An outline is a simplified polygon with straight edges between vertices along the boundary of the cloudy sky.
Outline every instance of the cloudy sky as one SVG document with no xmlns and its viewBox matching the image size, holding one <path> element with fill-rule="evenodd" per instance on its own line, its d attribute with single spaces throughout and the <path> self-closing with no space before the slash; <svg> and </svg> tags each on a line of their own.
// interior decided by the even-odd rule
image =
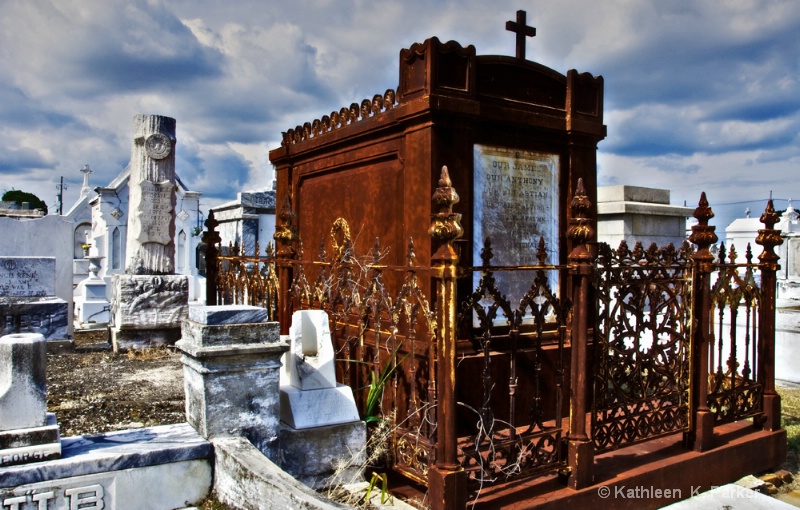
<svg viewBox="0 0 800 510">
<path fill-rule="evenodd" d="M 600 184 L 627 184 L 671 189 L 673 204 L 695 205 L 704 190 L 718 216 L 713 222 L 723 226 L 749 206 L 758 215 L 771 191 L 780 210 L 793 195 L 800 202 L 800 9 L 796 0 L 527 0 L 371 0 L 0 0 L 0 191 L 20 189 L 37 194 L 55 210 L 57 185 L 62 175 L 66 183 L 65 210 L 78 198 L 84 164 L 91 165 L 91 186 L 107 185 L 127 164 L 130 154 L 132 116 L 139 113 L 167 115 L 177 119 L 177 172 L 190 189 L 203 192 L 202 209 L 235 198 L 237 191 L 268 186 L 273 178 L 267 152 L 279 145 L 281 132 L 398 85 L 398 51 L 432 36 L 476 46 L 478 54 L 514 55 L 514 35 L 503 29 L 518 9 L 528 10 L 528 22 L 537 28 L 537 37 L 528 41 L 528 57 L 562 73 L 573 68 L 605 77 L 607 138 L 599 144 Z"/>
</svg>

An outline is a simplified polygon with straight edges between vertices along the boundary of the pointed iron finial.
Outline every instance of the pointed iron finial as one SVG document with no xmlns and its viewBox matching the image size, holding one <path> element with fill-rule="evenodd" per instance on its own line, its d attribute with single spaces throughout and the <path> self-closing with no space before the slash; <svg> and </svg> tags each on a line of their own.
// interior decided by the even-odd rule
<svg viewBox="0 0 800 510">
<path fill-rule="evenodd" d="M 461 215 L 452 211 L 453 205 L 459 202 L 459 197 L 452 185 L 447 167 L 443 165 L 437 187 L 432 198 L 433 207 L 432 222 L 429 232 L 430 236 L 443 244 L 433 258 L 457 260 L 456 253 L 451 243 L 463 235 L 463 229 L 460 224 Z"/>
<path fill-rule="evenodd" d="M 584 186 L 583 179 L 579 177 L 571 204 L 571 217 L 569 221 L 570 225 L 566 236 L 573 241 L 573 251 L 583 246 L 581 257 L 589 256 L 585 246 L 592 238 L 594 234 L 594 230 L 589 214 L 592 205 L 586 194 Z M 577 252 L 569 254 L 571 258 L 579 255 Z"/>
<path fill-rule="evenodd" d="M 414 264 L 416 257 L 414 245 L 413 237 L 409 237 L 407 256 L 406 256 L 408 263 L 409 268 L 415 265 Z"/>
<path fill-rule="evenodd" d="M 700 200 L 697 207 L 694 212 L 693 216 L 698 220 L 698 224 L 692 226 L 692 234 L 688 237 L 691 242 L 698 246 L 698 251 L 695 256 L 699 254 L 704 258 L 710 256 L 710 253 L 699 253 L 704 250 L 707 251 L 709 246 L 717 242 L 718 238 L 715 232 L 715 227 L 708 225 L 709 219 L 713 218 L 714 214 L 708 203 L 705 192 L 701 192 Z"/>
</svg>

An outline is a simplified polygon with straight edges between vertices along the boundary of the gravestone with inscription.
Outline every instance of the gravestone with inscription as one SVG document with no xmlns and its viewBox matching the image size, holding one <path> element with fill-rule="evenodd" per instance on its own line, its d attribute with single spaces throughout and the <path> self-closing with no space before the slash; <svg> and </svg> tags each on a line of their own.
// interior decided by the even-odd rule
<svg viewBox="0 0 800 510">
<path fill-rule="evenodd" d="M 127 234 L 125 275 L 114 275 L 112 286 L 112 341 L 115 351 L 161 344 L 172 344 L 180 338 L 181 321 L 188 316 L 189 285 L 187 276 L 175 275 L 175 215 L 176 189 L 175 164 L 175 119 L 154 115 L 136 115 L 133 121 L 133 138 L 129 187 L 129 214 Z"/>
<path fill-rule="evenodd" d="M 58 426 L 54 414 L 47 413 L 46 376 L 46 339 L 39 333 L 19 333 L 0 337 L 0 468 L 16 465 L 59 458 L 61 454 L 61 449 Z"/>
<path fill-rule="evenodd" d="M 55 296 L 56 262 L 55 257 L 0 257 L 0 322 L 0 334 L 27 332 L 42 334 L 46 340 L 53 342 L 66 340 L 69 336 L 68 325 L 68 305 L 66 301 Z"/>
</svg>

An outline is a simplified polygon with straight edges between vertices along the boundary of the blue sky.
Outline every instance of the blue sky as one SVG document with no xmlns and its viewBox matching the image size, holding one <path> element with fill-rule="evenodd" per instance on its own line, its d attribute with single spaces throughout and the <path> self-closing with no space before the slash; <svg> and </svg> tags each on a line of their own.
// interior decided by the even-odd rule
<svg viewBox="0 0 800 510">
<path fill-rule="evenodd" d="M 515 36 L 503 29 L 518 9 L 525 9 L 538 36 L 528 40 L 527 57 L 563 73 L 572 68 L 604 77 L 607 138 L 599 144 L 598 170 L 601 184 L 624 184 L 671 189 L 672 203 L 694 206 L 704 190 L 718 216 L 713 222 L 723 227 L 748 206 L 758 215 L 771 191 L 781 209 L 792 196 L 800 202 L 800 8 L 795 0 L 562 0 L 558 1 L 466 0 L 462 1 L 270 0 L 3 0 L 0 4 L 0 192 L 13 188 L 33 192 L 54 208 L 59 178 L 66 180 L 65 209 L 77 199 L 82 176 L 78 169 L 90 164 L 92 186 L 107 185 L 129 161 L 132 117 L 140 113 L 166 115 L 178 119 L 177 172 L 190 189 L 203 192 L 202 209 L 235 198 L 237 191 L 268 186 L 273 178 L 267 152 L 279 145 L 281 132 L 397 85 L 399 50 L 432 36 L 474 45 L 479 54 L 513 55 Z"/>
</svg>

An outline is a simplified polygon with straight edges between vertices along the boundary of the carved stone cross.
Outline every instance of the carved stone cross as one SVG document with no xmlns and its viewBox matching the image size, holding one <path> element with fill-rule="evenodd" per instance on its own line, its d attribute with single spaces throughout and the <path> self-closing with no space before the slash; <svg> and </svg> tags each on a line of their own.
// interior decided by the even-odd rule
<svg viewBox="0 0 800 510">
<path fill-rule="evenodd" d="M 526 25 L 526 11 L 522 10 L 518 10 L 516 14 L 516 22 L 512 21 L 506 21 L 506 30 L 509 31 L 515 32 L 516 36 L 516 57 L 525 60 L 526 58 L 526 37 L 534 37 L 536 34 L 536 29 Z"/>
</svg>

